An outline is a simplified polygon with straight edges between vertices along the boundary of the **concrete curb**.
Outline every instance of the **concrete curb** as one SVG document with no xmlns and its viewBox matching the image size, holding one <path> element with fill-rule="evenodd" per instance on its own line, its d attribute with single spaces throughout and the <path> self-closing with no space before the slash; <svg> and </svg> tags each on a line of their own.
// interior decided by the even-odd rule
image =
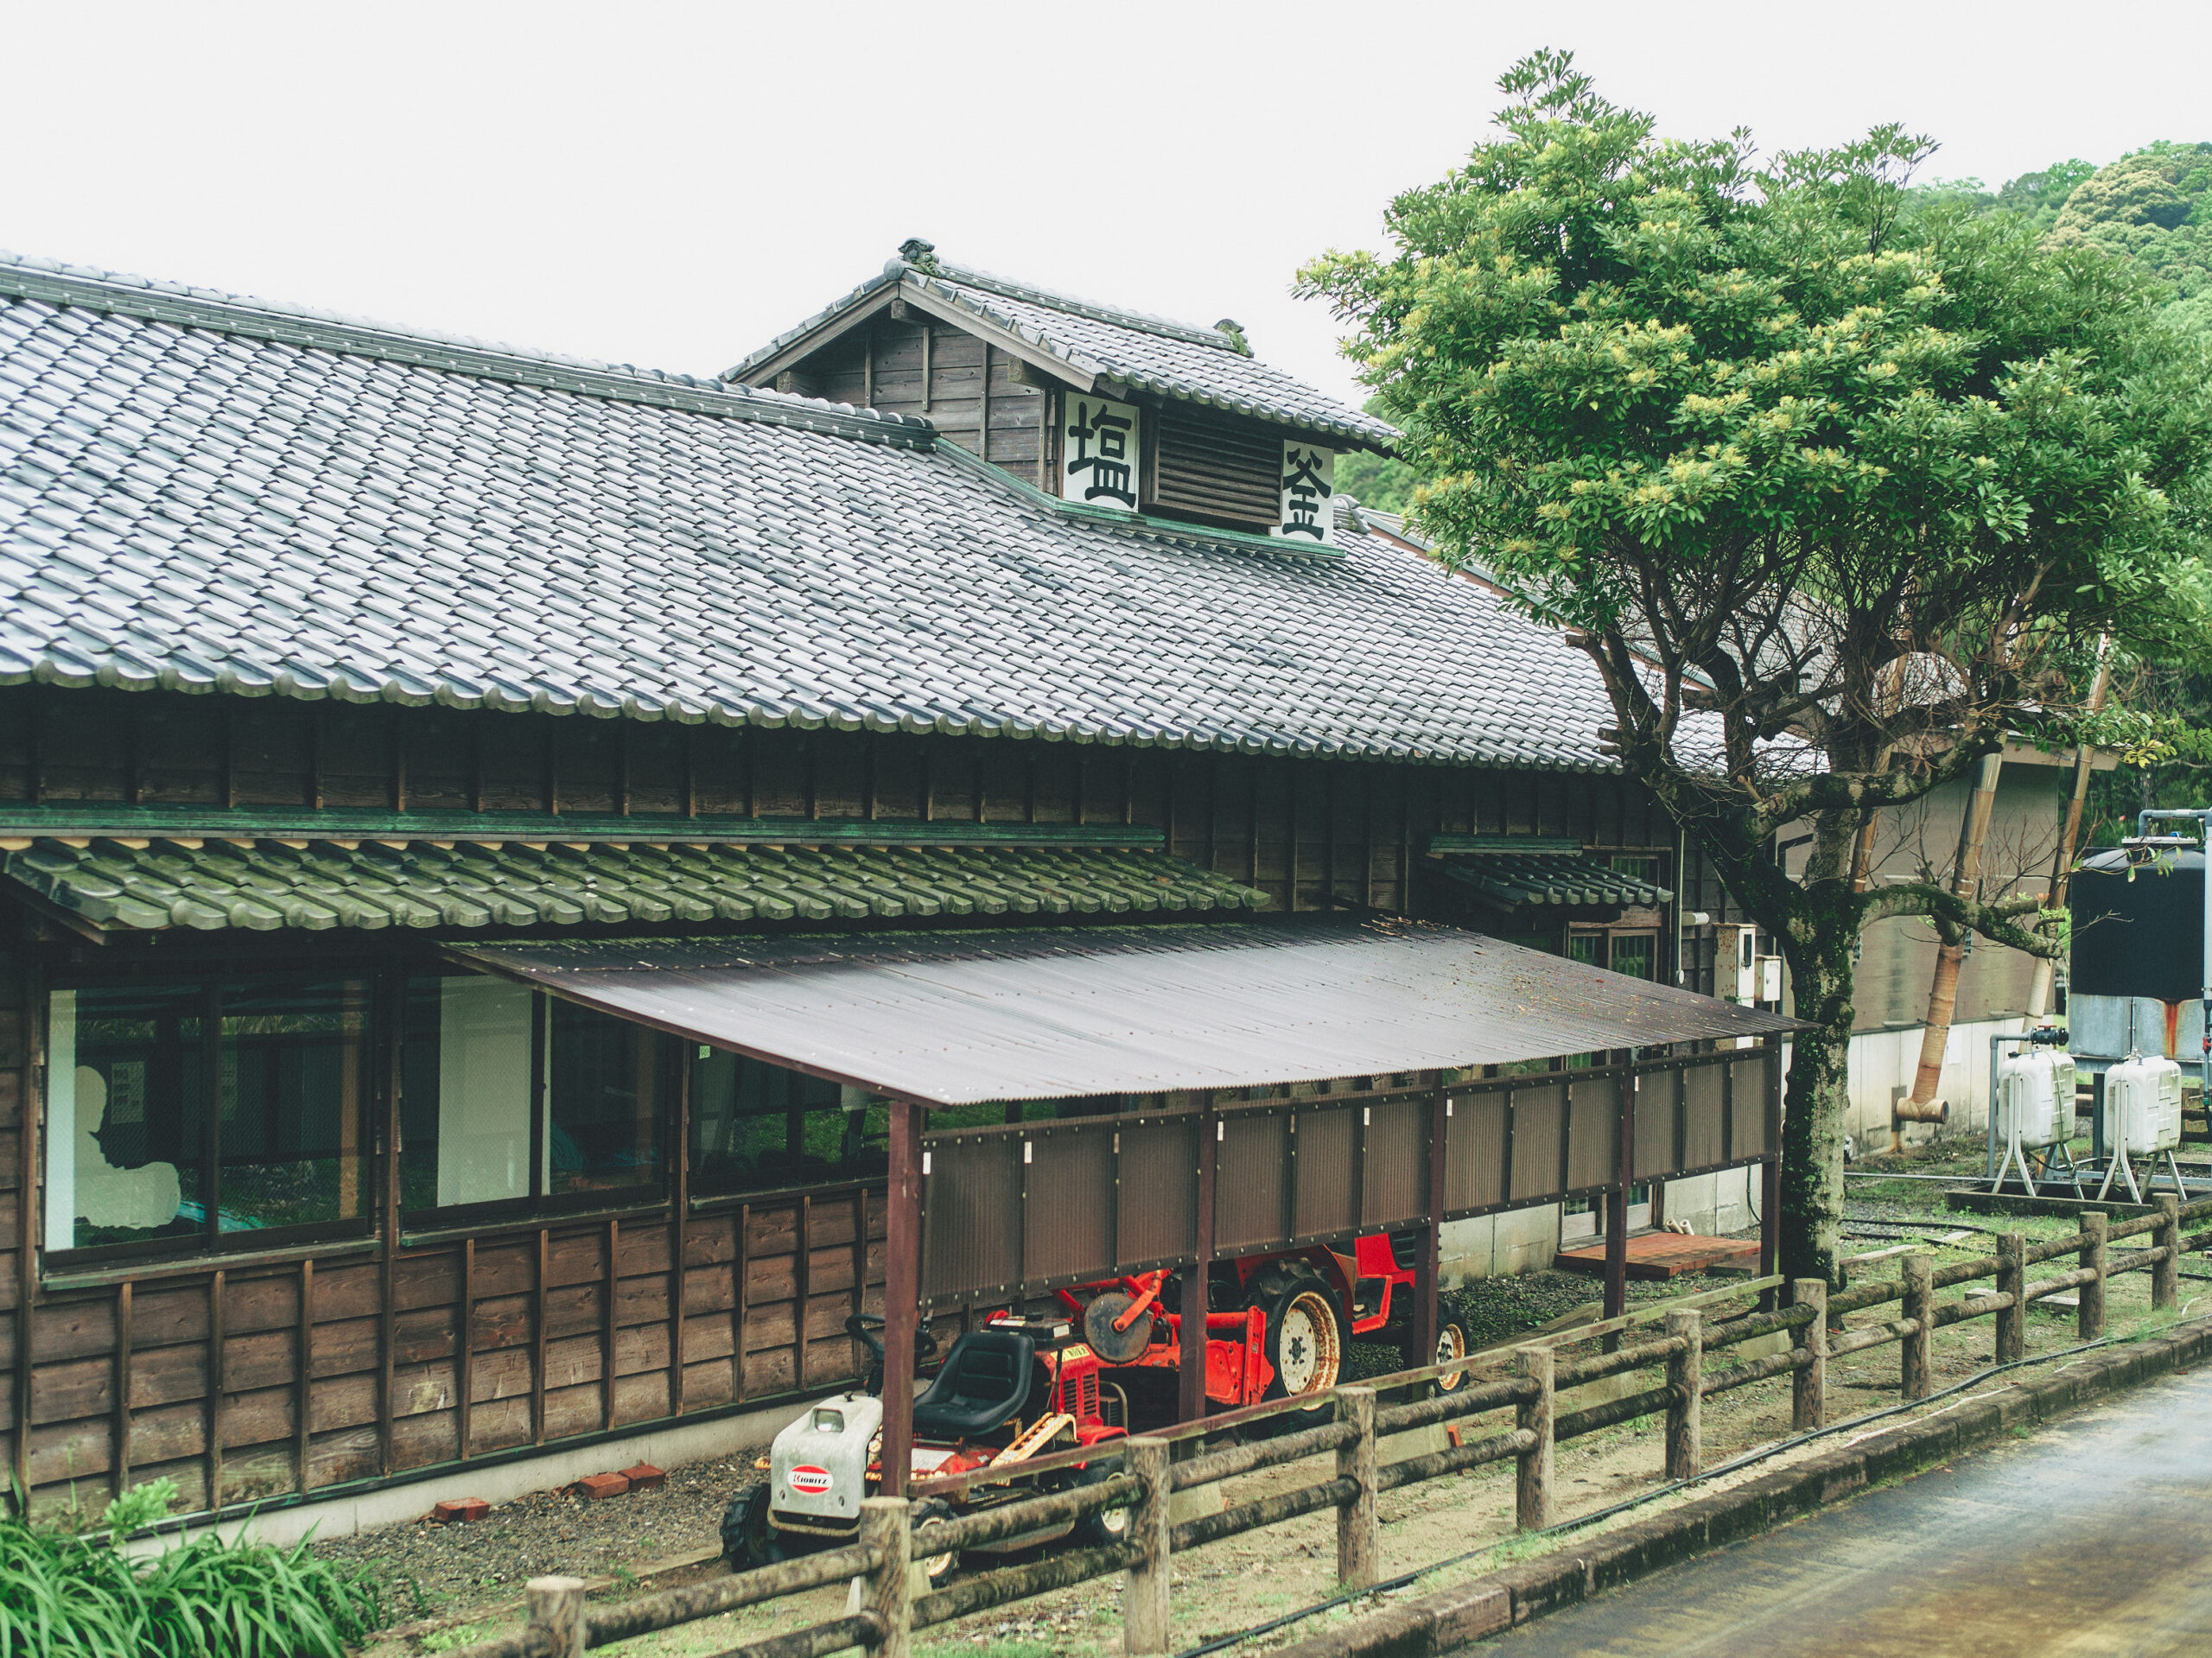
<svg viewBox="0 0 2212 1658">
<path fill-rule="evenodd" d="M 1374 1615 L 1274 1652 L 1274 1658 L 1436 1658 L 1489 1636 L 1845 1499 L 1873 1483 L 1924 1470 L 2019 1425 L 2052 1420 L 2090 1401 L 2183 1369 L 2212 1356 L 2212 1319 L 2082 1356 L 2064 1373 L 2037 1375 L 2031 1370 L 2006 1391 L 1845 1443 L 1729 1489 L 1584 1540 L 1474 1581 Z"/>
</svg>

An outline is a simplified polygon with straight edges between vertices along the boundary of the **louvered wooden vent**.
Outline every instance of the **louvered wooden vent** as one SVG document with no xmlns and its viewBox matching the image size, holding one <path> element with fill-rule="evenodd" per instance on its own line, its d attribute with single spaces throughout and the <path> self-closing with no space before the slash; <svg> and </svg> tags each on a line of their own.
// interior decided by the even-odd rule
<svg viewBox="0 0 2212 1658">
<path fill-rule="evenodd" d="M 1154 504 L 1167 511 L 1227 521 L 1262 530 L 1279 522 L 1282 457 L 1281 439 L 1269 429 L 1196 417 L 1171 405 L 1160 410 Z"/>
</svg>

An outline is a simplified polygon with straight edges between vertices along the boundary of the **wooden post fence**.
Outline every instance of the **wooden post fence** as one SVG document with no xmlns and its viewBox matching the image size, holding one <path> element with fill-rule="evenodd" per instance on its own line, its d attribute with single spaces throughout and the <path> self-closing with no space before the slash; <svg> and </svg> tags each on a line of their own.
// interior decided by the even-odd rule
<svg viewBox="0 0 2212 1658">
<path fill-rule="evenodd" d="M 1133 1558 L 1126 1576 L 1122 1598 L 1123 1650 L 1128 1658 L 1149 1658 L 1170 1650 L 1170 1445 L 1158 1438 L 1131 1439 L 1124 1453 L 1124 1468 L 1139 1484 L 1141 1495 L 1129 1514 L 1128 1539 Z"/>
<path fill-rule="evenodd" d="M 1376 1424 L 1376 1393 L 1371 1387 L 1344 1387 L 1338 1394 L 1338 1420 L 1356 1429 L 1356 1436 L 1337 1448 L 1338 1476 L 1357 1482 L 1357 1493 L 1338 1509 L 1338 1572 L 1340 1590 L 1366 1589 L 1376 1581 L 1379 1543 L 1376 1500 L 1378 1493 Z"/>
<path fill-rule="evenodd" d="M 1803 1363 L 1793 1372 L 1792 1431 L 1803 1432 L 1821 1426 L 1824 1424 L 1827 1339 L 1827 1282 L 1820 1279 L 1800 1279 L 1792 1281 L 1793 1306 L 1810 1308 L 1810 1318 L 1795 1332 L 1794 1345 L 1806 1354 Z"/>
<path fill-rule="evenodd" d="M 1556 1413 L 1554 1388 L 1555 1358 L 1550 1347 L 1524 1346 L 1516 1352 L 1517 1373 L 1523 1380 L 1535 1383 L 1535 1394 L 1516 1403 L 1516 1429 L 1535 1435 L 1534 1440 L 1516 1458 L 1516 1526 L 1522 1531 L 1541 1530 L 1551 1523 L 1554 1452 L 1554 1433 Z"/>
<path fill-rule="evenodd" d="M 1928 1255 L 1913 1254 L 1900 1260 L 1903 1319 L 1913 1327 L 1902 1337 L 1902 1394 L 1906 1400 L 1923 1399 L 1931 1389 L 1933 1317 L 1932 1262 Z"/>
<path fill-rule="evenodd" d="M 1684 1344 L 1666 1360 L 1667 1383 L 1674 1397 L 1667 1408 L 1665 1436 L 1665 1472 L 1669 1480 L 1694 1479 L 1701 1467 L 1702 1325 L 1700 1312 L 1693 1308 L 1668 1312 L 1665 1322 L 1666 1336 Z"/>
<path fill-rule="evenodd" d="M 2077 1339 L 2086 1343 L 2103 1337 L 2106 1323 L 2105 1280 L 2107 1275 L 2108 1216 L 2094 1210 L 2081 1216 L 2082 1246 L 2079 1254 L 2080 1269 L 2094 1273 L 2094 1278 L 2080 1286 L 2078 1294 Z"/>
<path fill-rule="evenodd" d="M 2023 1295 L 2027 1284 L 2024 1236 L 2016 1232 L 2001 1235 L 1997 1241 L 1998 1266 L 1994 1284 L 1999 1295 L 2009 1298 L 2009 1304 L 2000 1308 L 1995 1315 L 1995 1361 L 1999 1363 L 2015 1363 L 2024 1356 L 2027 1305 Z"/>
<path fill-rule="evenodd" d="M 2174 1193 L 2159 1194 L 2155 1200 L 2159 1219 L 2152 1234 L 2154 1247 L 2162 1252 L 2153 1266 L 2152 1278 L 2152 1304 L 2153 1310 L 2171 1310 L 2178 1299 L 2178 1259 L 2180 1252 L 2180 1198 Z"/>
</svg>

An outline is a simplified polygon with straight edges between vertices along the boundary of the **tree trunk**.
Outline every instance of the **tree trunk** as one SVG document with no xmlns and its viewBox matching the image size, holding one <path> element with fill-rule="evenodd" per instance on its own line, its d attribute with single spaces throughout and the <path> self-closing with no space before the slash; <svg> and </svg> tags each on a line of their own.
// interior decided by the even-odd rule
<svg viewBox="0 0 2212 1658">
<path fill-rule="evenodd" d="M 2066 907 L 2072 865 L 2093 769 L 2094 749 L 2085 742 L 2077 746 L 2075 777 L 2049 883 L 2049 902 L 2053 908 Z M 2049 1008 L 2056 962 L 2048 957 L 2037 960 L 2026 1013 L 2031 1021 L 2041 1020 Z M 2101 638 L 2097 669 L 2088 705 L 2091 715 L 2101 710 L 2107 692 L 2110 672 L 2108 641 Z"/>
<path fill-rule="evenodd" d="M 1843 1140 L 1849 1106 L 1848 1057 L 1853 1016 L 1853 931 L 1840 926 L 1816 930 L 1808 947 L 1792 951 L 1793 1013 L 1809 1027 L 1792 1033 L 1783 1127 L 1780 1270 L 1788 1278 L 1818 1278 L 1840 1288 L 1836 1261 L 1843 1204 Z"/>
<path fill-rule="evenodd" d="M 1913 1109 L 1898 1113 L 1900 1119 L 1927 1120 L 1934 1114 L 1923 1112 L 1935 1102 L 1955 1008 L 1958 982 L 1965 950 L 1963 936 L 1955 943 L 1947 935 L 1941 943 L 1932 979 L 1920 1058 L 1910 1098 Z M 1983 756 L 1962 821 L 1952 887 L 1953 893 L 1967 898 L 1976 897 L 1982 852 L 1991 817 L 2002 762 L 2001 751 Z M 1902 1147 L 1902 1122 L 1892 1121 L 1892 1149 Z"/>
</svg>

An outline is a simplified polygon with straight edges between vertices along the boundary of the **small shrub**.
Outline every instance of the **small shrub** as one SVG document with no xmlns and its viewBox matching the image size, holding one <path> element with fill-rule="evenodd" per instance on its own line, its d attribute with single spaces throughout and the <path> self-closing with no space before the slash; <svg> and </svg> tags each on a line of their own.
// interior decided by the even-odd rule
<svg viewBox="0 0 2212 1658">
<path fill-rule="evenodd" d="M 149 1560 L 134 1560 L 118 1552 L 119 1539 L 166 1513 L 176 1495 L 174 1482 L 160 1481 L 127 1491 L 110 1504 L 96 1532 L 73 1515 L 57 1523 L 0 1519 L 0 1658 L 343 1658 L 344 1648 L 385 1622 L 380 1599 L 367 1567 L 341 1568 L 313 1558 L 305 1541 L 287 1550 L 207 1533 Z"/>
</svg>

